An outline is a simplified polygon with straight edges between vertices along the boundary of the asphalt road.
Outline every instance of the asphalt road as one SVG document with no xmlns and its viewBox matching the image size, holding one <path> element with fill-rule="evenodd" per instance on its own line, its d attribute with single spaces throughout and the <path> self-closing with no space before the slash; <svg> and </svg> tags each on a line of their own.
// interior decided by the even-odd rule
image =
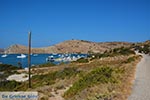
<svg viewBox="0 0 150 100">
<path fill-rule="evenodd" d="M 132 93 L 129 97 L 128 100 L 150 100 L 150 56 L 146 55 L 142 55 L 143 57 L 139 63 L 138 63 L 136 71 L 136 75 L 132 91 Z"/>
</svg>

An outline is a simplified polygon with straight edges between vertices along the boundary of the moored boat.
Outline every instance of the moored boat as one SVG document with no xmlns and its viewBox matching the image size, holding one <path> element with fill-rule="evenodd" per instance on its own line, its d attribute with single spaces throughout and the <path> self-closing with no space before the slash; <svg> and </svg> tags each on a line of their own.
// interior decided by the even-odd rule
<svg viewBox="0 0 150 100">
<path fill-rule="evenodd" d="M 7 57 L 9 55 L 5 54 L 0 57 Z"/>
<path fill-rule="evenodd" d="M 26 55 L 22 54 L 19 56 L 16 57 L 18 58 L 26 58 Z"/>
</svg>

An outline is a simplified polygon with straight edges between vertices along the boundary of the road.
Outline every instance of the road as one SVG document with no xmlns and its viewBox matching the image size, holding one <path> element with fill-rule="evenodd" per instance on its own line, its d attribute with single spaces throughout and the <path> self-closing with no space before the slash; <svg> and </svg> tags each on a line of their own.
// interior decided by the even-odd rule
<svg viewBox="0 0 150 100">
<path fill-rule="evenodd" d="M 139 62 L 137 66 L 135 79 L 131 95 L 129 96 L 128 100 L 150 100 L 150 56 L 142 54 L 144 55 L 142 55 L 143 57 L 140 62 Z"/>
</svg>

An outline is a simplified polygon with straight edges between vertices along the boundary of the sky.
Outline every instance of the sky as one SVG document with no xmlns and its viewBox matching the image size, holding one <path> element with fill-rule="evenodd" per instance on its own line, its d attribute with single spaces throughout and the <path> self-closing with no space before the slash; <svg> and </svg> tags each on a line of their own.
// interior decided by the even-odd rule
<svg viewBox="0 0 150 100">
<path fill-rule="evenodd" d="M 28 45 L 28 33 L 31 29 L 32 35 L 32 47 L 41 47 L 50 46 L 66 40 L 76 39 L 81 40 L 87 40 L 97 42 L 118 41 L 137 42 L 141 42 L 150 39 L 150 0 L 0 0 L 0 48 L 6 48 L 13 44 L 17 44 Z"/>
</svg>

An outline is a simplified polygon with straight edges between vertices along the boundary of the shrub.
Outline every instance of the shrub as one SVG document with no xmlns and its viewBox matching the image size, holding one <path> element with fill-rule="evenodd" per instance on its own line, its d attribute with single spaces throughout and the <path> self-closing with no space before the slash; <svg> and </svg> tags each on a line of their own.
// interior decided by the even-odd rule
<svg viewBox="0 0 150 100">
<path fill-rule="evenodd" d="M 135 45 L 137 46 L 134 46 L 134 49 L 139 51 L 139 53 L 143 53 L 147 54 L 150 53 L 150 44 L 144 44 L 140 46 Z"/>
<path fill-rule="evenodd" d="M 16 88 L 20 85 L 22 84 L 20 82 L 12 81 L 2 81 L 4 82 L 0 82 L 0 91 L 14 91 L 15 89 Z"/>
<path fill-rule="evenodd" d="M 76 61 L 74 62 L 83 63 L 88 63 L 89 62 L 87 58 L 81 58 Z"/>
<path fill-rule="evenodd" d="M 75 75 L 81 72 L 79 71 L 75 68 L 64 68 L 63 70 L 57 71 L 43 75 L 36 75 L 32 77 L 32 79 L 33 83 L 32 81 L 34 88 L 35 88 L 39 86 L 48 85 L 54 84 L 56 79 L 61 79 L 70 78 L 70 77 Z"/>
<path fill-rule="evenodd" d="M 141 50 L 146 54 L 150 53 L 150 45 L 144 45 L 143 49 Z"/>
<path fill-rule="evenodd" d="M 90 58 L 91 57 L 93 56 L 97 59 L 105 57 L 112 57 L 120 55 L 126 55 L 135 54 L 135 52 L 129 48 L 122 47 L 120 48 L 115 48 L 109 51 L 106 50 L 104 53 L 99 53 L 91 54 Z"/>
<path fill-rule="evenodd" d="M 16 70 L 21 68 L 11 65 L 5 64 L 0 64 L 0 72 L 2 72 L 4 73 L 0 75 L 0 80 L 4 80 L 10 75 L 15 74 L 13 73 L 18 73 Z"/>
<path fill-rule="evenodd" d="M 48 67 L 55 66 L 55 64 L 53 63 L 47 62 L 49 63 L 41 64 L 37 67 Z"/>
<path fill-rule="evenodd" d="M 130 62 L 135 61 L 135 57 L 130 57 L 125 61 L 122 63 L 132 63 Z"/>
<path fill-rule="evenodd" d="M 88 87 L 91 87 L 93 85 L 102 83 L 106 84 L 104 83 L 116 83 L 120 82 L 116 79 L 118 78 L 117 74 L 120 72 L 123 72 L 121 71 L 117 71 L 121 69 L 117 69 L 109 67 L 100 67 L 102 68 L 97 68 L 93 70 L 85 76 L 84 76 L 76 82 L 75 82 L 71 88 L 67 91 L 65 92 L 64 97 L 67 98 L 71 97 L 77 94 L 83 90 Z"/>
<path fill-rule="evenodd" d="M 20 69 L 20 68 L 12 65 L 6 64 L 0 64 L 0 71 L 8 71 Z"/>
</svg>

